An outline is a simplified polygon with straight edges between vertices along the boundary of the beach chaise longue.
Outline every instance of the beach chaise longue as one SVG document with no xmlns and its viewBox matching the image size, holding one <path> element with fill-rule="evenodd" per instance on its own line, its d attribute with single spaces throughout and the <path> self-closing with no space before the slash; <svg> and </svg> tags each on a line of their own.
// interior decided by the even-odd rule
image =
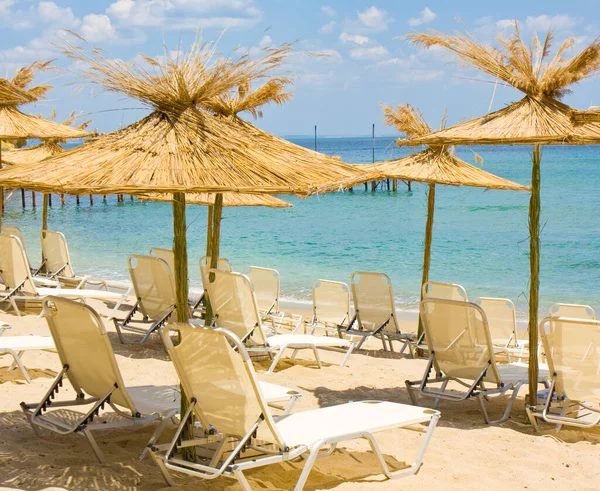
<svg viewBox="0 0 600 491">
<path fill-rule="evenodd" d="M 316 459 L 332 454 L 339 442 L 363 438 L 369 442 L 383 473 L 390 479 L 414 475 L 419 468 L 440 415 L 434 410 L 381 401 L 361 401 L 280 416 L 272 415 L 257 381 L 252 362 L 242 341 L 233 333 L 224 329 L 217 329 L 182 327 L 181 332 L 181 344 L 168 349 L 190 403 L 172 440 L 168 444 L 152 446 L 151 453 L 168 483 L 173 484 L 170 470 L 211 481 L 222 476 L 235 479 L 247 490 L 251 489 L 244 472 L 251 469 L 306 457 L 304 467 L 295 486 L 296 491 L 303 489 Z M 394 472 L 390 472 L 375 438 L 374 433 L 420 424 L 427 425 L 416 459 L 410 467 Z M 217 445 L 216 450 L 205 459 L 199 458 L 193 463 L 180 457 L 181 448 L 194 446 L 201 450 L 207 444 Z M 184 427 L 192 416 L 198 421 L 204 432 L 197 438 L 187 440 L 182 438 Z"/>
<path fill-rule="evenodd" d="M 434 398 L 436 407 L 440 399 L 456 402 L 474 398 L 478 401 L 486 423 L 493 424 L 506 421 L 522 385 L 528 382 L 528 368 L 526 364 L 520 363 L 496 364 L 494 349 L 485 313 L 482 308 L 472 302 L 429 298 L 422 301 L 420 311 L 429 353 L 429 360 L 422 379 L 418 381 L 406 381 L 406 387 L 414 405 L 418 403 L 415 392 L 423 397 Z M 508 394 L 511 390 L 512 394 L 503 415 L 499 420 L 490 420 L 484 401 L 490 396 Z M 538 382 L 546 385 L 549 375 L 547 370 L 540 370 Z M 454 384 L 448 389 L 448 383 Z"/>
<path fill-rule="evenodd" d="M 357 336 L 362 338 L 358 345 L 358 349 L 369 337 L 375 337 L 381 340 L 385 351 L 394 351 L 392 341 L 398 341 L 402 343 L 401 354 L 408 348 L 412 357 L 414 357 L 414 349 L 416 338 L 414 334 L 401 332 L 397 319 L 391 281 L 389 277 L 383 273 L 359 271 L 352 273 L 350 279 L 355 310 L 354 316 L 349 322 L 347 326 L 339 326 L 340 337 L 344 334 L 351 336 Z"/>
<path fill-rule="evenodd" d="M 22 359 L 25 352 L 38 350 L 54 352 L 55 348 L 54 342 L 50 336 L 27 336 L 6 336 L 0 337 L 0 355 L 9 355 L 13 357 L 14 362 L 10 365 L 9 370 L 19 368 L 25 379 L 30 384 L 32 381 Z M 3 323 L 0 321 L 0 335 L 3 330 Z"/>
<path fill-rule="evenodd" d="M 295 356 L 298 350 L 309 349 L 313 351 L 317 363 L 320 369 L 321 365 L 318 349 L 341 349 L 345 351 L 345 355 L 340 365 L 343 367 L 355 346 L 353 342 L 343 339 L 305 334 L 278 334 L 267 336 L 268 329 L 264 327 L 262 319 L 250 279 L 243 274 L 217 270 L 210 270 L 214 275 L 214 281 L 208 284 L 209 295 L 214 315 L 214 324 L 218 327 L 228 329 L 235 333 L 247 346 L 249 352 L 276 353 L 273 361 L 267 372 L 271 374 L 288 348 L 293 350 L 291 358 Z"/>
<path fill-rule="evenodd" d="M 126 299 L 126 294 L 108 291 L 91 289 L 39 288 L 34 284 L 27 258 L 21 242 L 16 236 L 0 233 L 0 276 L 6 289 L 0 293 L 0 301 L 8 302 L 20 317 L 20 313 L 16 301 L 21 300 L 27 301 L 34 300 L 40 300 L 47 295 L 52 295 L 66 298 L 86 300 L 93 299 L 115 303 L 111 316 L 115 314 L 120 305 Z"/>
<path fill-rule="evenodd" d="M 53 296 L 44 298 L 43 308 L 62 366 L 61 370 L 42 399 L 39 403 L 21 403 L 21 407 L 34 430 L 45 429 L 61 435 L 78 434 L 86 437 L 99 461 L 106 461 L 92 434 L 94 431 L 137 426 L 161 421 L 148 443 L 154 443 L 170 419 L 180 412 L 179 386 L 125 386 L 108 335 L 100 318 L 93 309 L 83 304 Z M 74 400 L 55 399 L 67 378 L 77 394 Z M 112 418 L 100 422 L 106 414 L 99 414 L 107 405 L 113 409 Z M 72 413 L 76 409 L 84 407 L 83 412 Z"/>
<path fill-rule="evenodd" d="M 312 335 L 317 331 L 322 331 L 328 334 L 339 336 L 339 331 L 338 326 L 342 325 L 346 325 L 350 318 L 350 290 L 347 284 L 341 282 L 325 280 L 316 280 L 312 286 L 312 316 L 310 320 L 306 322 L 306 327 Z"/>
<path fill-rule="evenodd" d="M 563 424 L 578 427 L 590 427 L 600 424 L 600 321 L 589 319 L 581 319 L 561 317 L 548 317 L 542 320 L 539 327 L 549 371 L 552 375 L 550 387 L 543 402 L 534 407 L 526 406 L 529 419 L 537 432 L 538 428 L 537 418 L 557 425 L 558 430 Z"/>
</svg>

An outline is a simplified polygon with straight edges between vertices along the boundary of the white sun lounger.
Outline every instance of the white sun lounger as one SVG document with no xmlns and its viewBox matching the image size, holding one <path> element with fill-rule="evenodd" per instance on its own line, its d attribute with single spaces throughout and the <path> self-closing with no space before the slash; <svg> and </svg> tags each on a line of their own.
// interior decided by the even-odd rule
<svg viewBox="0 0 600 491">
<path fill-rule="evenodd" d="M 550 388 L 544 402 L 534 407 L 526 406 L 529 418 L 536 431 L 538 430 L 537 418 L 557 425 L 557 430 L 563 425 L 579 427 L 591 427 L 600 424 L 600 321 L 595 320 L 558 317 L 546 317 L 539 326 L 546 358 L 552 378 Z"/>
<path fill-rule="evenodd" d="M 149 255 L 160 258 L 166 262 L 171 270 L 173 278 L 175 277 L 175 256 L 172 249 L 158 248 L 154 247 L 149 249 Z M 203 300 L 204 289 L 190 288 L 189 289 L 189 298 L 188 302 L 190 305 L 192 313 L 196 312 Z M 191 299 L 198 297 L 196 301 Z"/>
<path fill-rule="evenodd" d="M 176 297 L 175 284 L 172 271 L 167 262 L 158 257 L 138 255 L 133 255 L 128 258 L 128 267 L 136 298 L 136 302 L 124 319 L 113 318 L 114 325 L 120 340 L 123 344 L 140 344 L 146 341 L 151 334 L 157 332 L 167 321 L 176 310 Z M 122 334 L 124 330 L 143 335 L 136 341 L 127 341 Z M 139 312 L 143 316 L 141 320 L 135 319 L 135 315 Z"/>
<path fill-rule="evenodd" d="M 141 386 L 129 387 L 125 385 L 118 367 L 111 344 L 103 324 L 96 312 L 86 305 L 57 297 L 50 296 L 43 301 L 43 310 L 63 367 L 40 403 L 33 404 L 21 403 L 22 408 L 33 429 L 37 432 L 40 427 L 59 434 L 81 434 L 87 438 L 98 460 L 103 463 L 105 459 L 92 434 L 93 431 L 130 427 L 135 428 L 145 424 L 162 421 L 150 439 L 149 446 L 155 442 L 170 419 L 180 412 L 179 386 Z M 70 401 L 54 400 L 63 385 L 66 376 L 75 391 L 76 398 Z M 100 413 L 107 404 L 114 410 L 113 418 L 103 422 L 94 420 L 104 417 Z M 73 418 L 73 409 L 87 406 L 84 413 L 77 413 L 77 418 Z M 68 408 L 67 415 L 62 408 Z"/>
<path fill-rule="evenodd" d="M 243 273 L 249 278 L 252 283 L 259 311 L 263 317 L 263 320 L 270 320 L 274 333 L 278 333 L 281 327 L 286 327 L 295 333 L 303 326 L 301 315 L 281 311 L 279 302 L 280 298 L 280 285 L 281 281 L 279 272 L 275 269 L 255 266 L 249 266 L 244 269 Z"/>
<path fill-rule="evenodd" d="M 595 320 L 595 311 L 590 305 L 575 304 L 555 303 L 550 307 L 548 315 L 550 317 L 561 317 L 592 320 Z"/>
<path fill-rule="evenodd" d="M 0 301 L 8 302 L 20 317 L 20 312 L 17 305 L 16 300 L 40 300 L 49 294 L 66 298 L 86 300 L 91 299 L 96 299 L 107 302 L 112 302 L 116 304 L 112 312 L 111 316 L 115 314 L 121 304 L 126 299 L 126 294 L 100 290 L 52 288 L 38 288 L 34 283 L 29 266 L 21 241 L 15 236 L 1 233 L 0 238 L 0 276 L 7 290 L 0 293 Z"/>
<path fill-rule="evenodd" d="M 42 287 L 55 288 L 60 286 L 60 283 L 58 281 L 39 275 L 41 268 L 36 268 L 32 267 L 30 262 L 25 243 L 24 238 L 21 231 L 19 227 L 15 226 L 3 225 L 2 228 L 2 232 L 8 235 L 12 235 L 16 236 L 20 240 L 26 255 L 28 263 L 29 264 L 33 279 L 34 282 L 37 287 Z"/>
<path fill-rule="evenodd" d="M 316 458 L 330 455 L 341 442 L 362 438 L 368 440 L 383 473 L 390 479 L 405 477 L 415 474 L 419 468 L 439 417 L 437 411 L 388 402 L 374 401 L 355 402 L 277 417 L 271 414 L 255 374 L 252 363 L 244 345 L 236 335 L 226 330 L 184 327 L 181 332 L 184 340 L 190 339 L 189 345 L 193 347 L 193 356 L 186 352 L 185 343 L 169 350 L 184 389 L 190 400 L 190 404 L 170 444 L 152 446 L 151 453 L 168 483 L 174 484 L 169 471 L 180 472 L 209 481 L 221 476 L 236 479 L 246 491 L 251 489 L 244 472 L 251 469 L 305 457 L 307 461 L 295 486 L 296 491 L 304 488 Z M 374 433 L 421 424 L 428 424 L 415 461 L 409 468 L 391 472 L 375 439 Z M 178 456 L 181 448 L 193 446 L 202 451 L 210 443 L 216 449 L 206 457 L 190 462 Z M 193 440 L 182 440 L 183 430 L 193 415 L 206 432 Z"/>
<path fill-rule="evenodd" d="M 23 363 L 22 358 L 25 352 L 37 350 L 48 351 L 55 351 L 55 346 L 51 337 L 47 336 L 4 336 L 0 338 L 0 355 L 11 355 L 14 360 L 8 370 L 12 370 L 18 367 L 22 373 L 25 379 L 28 383 L 32 382 L 27 370 Z"/>
<path fill-rule="evenodd" d="M 402 343 L 401 354 L 408 347 L 412 358 L 414 354 L 415 335 L 401 332 L 396 315 L 395 305 L 390 277 L 382 273 L 361 271 L 352 273 L 350 278 L 355 310 L 354 316 L 345 328 L 345 333 L 350 336 L 358 336 L 362 338 L 358 345 L 359 349 L 368 337 L 378 337 L 382 342 L 384 350 L 394 351 L 392 341 L 396 340 Z"/>
<path fill-rule="evenodd" d="M 462 401 L 472 398 L 478 399 L 486 424 L 492 424 L 504 422 L 509 418 L 511 409 L 522 385 L 528 383 L 528 365 L 521 363 L 496 364 L 494 349 L 485 312 L 476 304 L 460 300 L 449 300 L 430 298 L 422 301 L 420 311 L 430 356 L 423 378 L 419 381 L 406 381 L 406 387 L 413 403 L 417 405 L 416 392 L 423 397 L 434 398 L 436 406 L 440 399 L 451 401 Z M 512 395 L 503 416 L 499 420 L 490 421 L 484 401 L 490 396 L 505 394 L 512 390 Z M 549 377 L 548 371 L 541 369 L 538 382 L 546 384 Z M 454 386 L 447 392 L 448 382 L 464 387 L 465 391 L 458 391 Z"/>
<path fill-rule="evenodd" d="M 318 330 L 338 337 L 342 331 L 341 326 L 346 325 L 350 318 L 350 290 L 347 284 L 341 282 L 325 280 L 318 280 L 313 283 L 312 290 L 312 298 L 313 312 L 311 320 L 306 325 L 313 335 Z"/>
<path fill-rule="evenodd" d="M 345 351 L 345 355 L 340 365 L 343 367 L 355 346 L 353 342 L 344 339 L 304 334 L 278 334 L 266 337 L 267 330 L 264 328 L 251 281 L 244 274 L 215 270 L 210 270 L 214 275 L 214 281 L 208 285 L 210 299 L 215 317 L 214 322 L 216 326 L 228 329 L 235 333 L 247 344 L 248 350 L 256 352 L 276 353 L 272 363 L 267 373 L 272 373 L 287 349 L 293 350 L 291 358 L 295 356 L 298 350 L 309 349 L 313 351 L 317 363 L 320 369 L 321 365 L 318 349 L 341 349 Z"/>
</svg>

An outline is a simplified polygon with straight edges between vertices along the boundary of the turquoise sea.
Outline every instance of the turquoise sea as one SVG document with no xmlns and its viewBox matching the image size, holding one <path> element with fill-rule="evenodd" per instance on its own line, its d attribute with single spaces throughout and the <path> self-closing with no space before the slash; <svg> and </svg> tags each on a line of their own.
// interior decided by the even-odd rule
<svg viewBox="0 0 600 491">
<path fill-rule="evenodd" d="M 222 254 L 231 260 L 236 270 L 252 265 L 275 267 L 281 274 L 283 296 L 309 300 L 312 282 L 319 278 L 347 281 L 352 270 L 373 270 L 386 272 L 391 278 L 399 306 L 409 309 L 417 308 L 422 263 L 423 241 L 426 212 L 426 185 L 414 183 L 410 193 L 402 183 L 396 193 L 383 189 L 367 193 L 361 185 L 352 193 L 335 193 L 303 199 L 284 197 L 294 204 L 292 209 L 225 208 L 222 226 Z M 471 296 L 499 296 L 512 298 L 523 312 L 527 302 L 529 269 L 527 220 L 529 194 L 525 193 L 464 188 L 438 187 L 430 279 L 461 283 Z M 586 303 L 600 309 L 600 149 L 593 147 L 544 147 L 542 163 L 542 217 L 541 302 L 544 309 L 555 301 Z M 132 201 L 117 204 L 116 197 L 108 197 L 106 204 L 97 196 L 93 207 L 85 197 L 79 207 L 70 196 L 64 206 L 55 196 L 49 218 L 50 228 L 64 232 L 68 240 L 72 262 L 78 272 L 122 279 L 127 278 L 127 255 L 134 253 L 146 253 L 150 247 L 170 247 L 172 240 L 172 220 L 170 204 Z M 473 147 L 484 159 L 483 169 L 523 184 L 530 183 L 530 147 Z M 7 203 L 5 222 L 21 226 L 33 263 L 40 257 L 39 234 L 41 219 L 41 195 L 36 210 L 32 210 L 29 200 L 25 211 L 21 207 L 20 193 L 15 193 Z M 318 150 L 356 164 L 372 161 L 372 138 L 318 138 Z M 198 260 L 205 248 L 206 208 L 189 205 L 187 217 L 191 281 L 199 284 Z M 398 158 L 410 151 L 396 148 L 392 138 L 375 138 L 375 160 Z M 289 139 L 310 149 L 315 145 L 312 137 Z M 457 154 L 470 162 L 474 161 L 472 149 L 459 148 Z"/>
</svg>

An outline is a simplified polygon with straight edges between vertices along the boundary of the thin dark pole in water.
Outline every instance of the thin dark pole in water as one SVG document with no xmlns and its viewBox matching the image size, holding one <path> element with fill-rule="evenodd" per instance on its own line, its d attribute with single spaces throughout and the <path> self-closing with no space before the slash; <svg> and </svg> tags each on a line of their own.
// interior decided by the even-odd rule
<svg viewBox="0 0 600 491">
<path fill-rule="evenodd" d="M 50 193 L 48 193 L 48 206 L 52 207 L 52 194 Z"/>
<path fill-rule="evenodd" d="M 375 161 L 375 125 L 373 122 L 372 127 L 372 163 L 376 162 Z M 376 190 L 377 185 L 376 181 L 372 181 L 371 186 L 371 190 L 372 192 Z"/>
<path fill-rule="evenodd" d="M 90 206 L 93 206 L 93 196 L 91 193 L 89 196 Z"/>
<path fill-rule="evenodd" d="M 33 191 L 31 192 L 32 208 L 36 208 L 36 196 L 35 191 Z"/>
<path fill-rule="evenodd" d="M 80 199 L 79 195 L 76 195 L 76 204 L 79 205 L 80 205 Z"/>
<path fill-rule="evenodd" d="M 317 151 L 317 125 L 315 125 L 314 128 L 314 150 Z"/>
<path fill-rule="evenodd" d="M 26 206 L 25 190 L 23 189 L 21 189 L 22 207 L 24 210 Z"/>
</svg>

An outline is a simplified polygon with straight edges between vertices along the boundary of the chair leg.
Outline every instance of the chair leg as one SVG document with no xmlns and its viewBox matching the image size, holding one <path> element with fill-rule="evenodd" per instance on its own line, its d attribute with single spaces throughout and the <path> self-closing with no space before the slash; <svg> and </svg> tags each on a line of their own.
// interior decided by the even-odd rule
<svg viewBox="0 0 600 491">
<path fill-rule="evenodd" d="M 14 361 L 11 365 L 9 369 L 11 370 L 18 366 L 25 379 L 29 383 L 33 383 L 28 373 L 26 368 L 22 362 L 20 355 L 24 352 L 16 352 L 13 350 L 7 350 L 7 354 L 9 354 L 13 357 Z"/>
<path fill-rule="evenodd" d="M 98 460 L 101 464 L 105 464 L 106 462 L 103 454 L 93 436 L 90 430 L 86 428 L 80 432 L 86 437 L 96 456 Z"/>
<path fill-rule="evenodd" d="M 412 404 L 416 406 L 418 405 L 418 401 L 415 394 L 417 390 L 413 388 L 409 380 L 406 380 L 405 383 L 406 388 Z"/>
<path fill-rule="evenodd" d="M 440 389 L 441 393 L 445 392 L 446 387 L 449 381 L 448 379 L 447 379 L 443 381 Z M 433 409 L 437 409 L 439 405 L 440 399 L 439 397 L 434 399 Z"/>
<path fill-rule="evenodd" d="M 244 490 L 245 491 L 252 491 L 252 489 L 250 485 L 242 471 L 238 468 L 234 468 L 233 473 L 235 477 L 238 481 Z"/>
<path fill-rule="evenodd" d="M 156 453 L 152 450 L 150 450 L 150 454 L 154 461 L 157 465 L 165 482 L 166 482 L 168 486 L 175 487 L 176 484 L 171 475 L 171 474 L 164 464 L 164 460 L 160 455 Z"/>
<path fill-rule="evenodd" d="M 171 418 L 179 412 L 178 410 L 173 410 L 163 418 L 151 437 L 139 458 L 139 460 L 146 460 L 147 454 L 151 447 L 155 444 L 171 419 Z"/>
<path fill-rule="evenodd" d="M 312 348 L 317 364 L 320 370 L 322 368 L 322 364 L 321 362 L 319 353 L 317 347 L 313 345 Z"/>
<path fill-rule="evenodd" d="M 344 367 L 346 364 L 351 354 L 355 347 L 355 344 L 353 343 L 352 342 L 346 353 L 340 365 L 340 367 Z"/>
<path fill-rule="evenodd" d="M 270 366 L 266 373 L 266 374 L 270 374 L 273 373 L 275 368 L 279 362 L 287 346 L 282 346 L 277 353 L 273 360 L 273 361 Z"/>
<path fill-rule="evenodd" d="M 304 487 L 314 464 L 318 456 L 320 450 L 326 443 L 325 441 L 321 441 L 316 444 L 311 450 L 309 455 L 306 461 L 300 476 L 294 488 L 294 491 L 301 491 Z"/>
</svg>

